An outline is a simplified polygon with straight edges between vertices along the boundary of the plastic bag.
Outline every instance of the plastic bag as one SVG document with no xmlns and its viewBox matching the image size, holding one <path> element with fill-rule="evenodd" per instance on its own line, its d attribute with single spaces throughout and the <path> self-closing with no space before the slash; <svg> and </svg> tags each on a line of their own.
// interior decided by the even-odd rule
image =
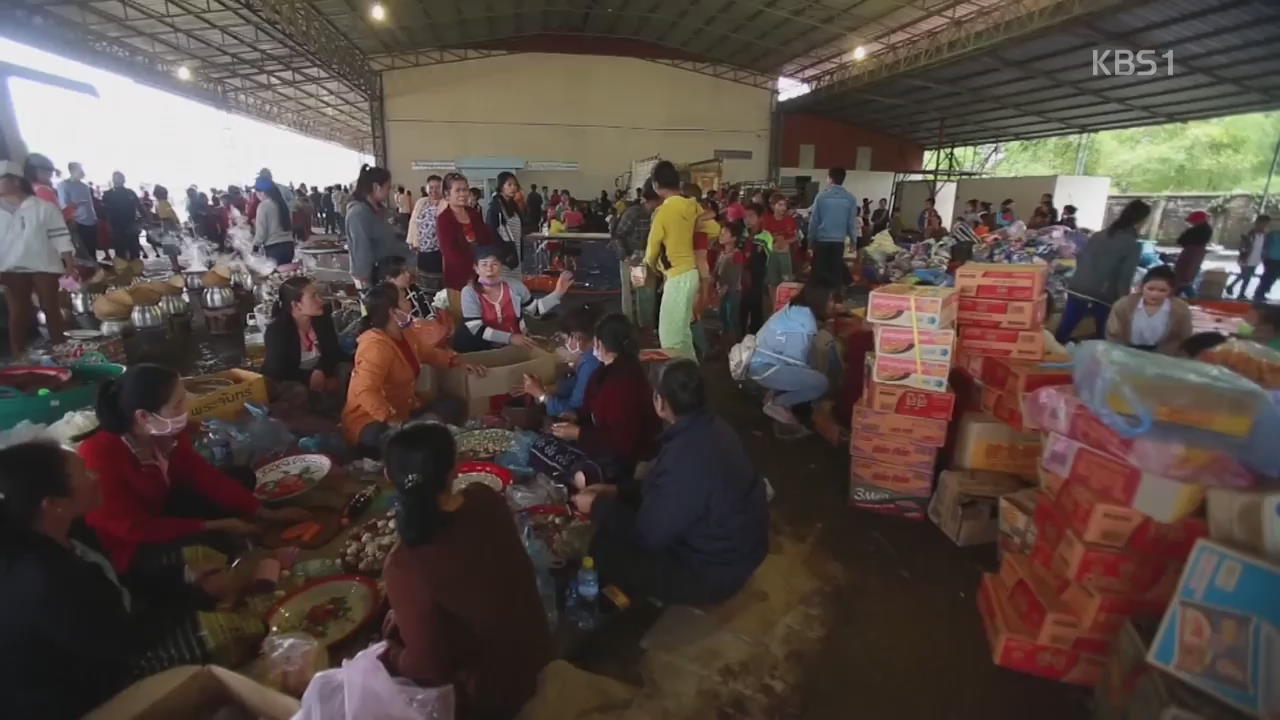
<svg viewBox="0 0 1280 720">
<path fill-rule="evenodd" d="M 513 484 L 508 487 L 505 494 L 509 507 L 514 511 L 519 511 L 531 507 L 543 505 L 562 505 L 567 502 L 568 494 L 564 486 L 556 484 L 544 474 L 539 473 L 530 481 L 523 484 Z"/>
<path fill-rule="evenodd" d="M 246 435 L 245 442 L 249 455 L 249 463 L 254 466 L 261 460 L 271 455 L 276 454 L 294 444 L 295 438 L 284 423 L 271 417 L 267 408 L 248 402 L 245 406 L 251 416 L 245 431 Z"/>
<path fill-rule="evenodd" d="M 1280 390 L 1280 353 L 1259 343 L 1233 338 L 1199 354 L 1197 360 L 1228 368 L 1269 390 Z"/>
<path fill-rule="evenodd" d="M 34 424 L 27 420 L 22 420 L 16 425 L 0 432 L 0 448 L 5 448 L 31 441 L 44 440 L 49 439 L 47 426 L 43 424 Z"/>
<path fill-rule="evenodd" d="M 330 663 L 327 649 L 314 636 L 299 632 L 269 635 L 262 643 L 263 672 L 258 679 L 266 685 L 298 698 L 303 694 L 314 675 L 326 669 Z"/>
<path fill-rule="evenodd" d="M 1230 455 L 1260 474 L 1271 478 L 1280 474 L 1280 410 L 1267 392 L 1253 382 L 1225 368 L 1193 360 L 1170 357 L 1103 341 L 1089 341 L 1079 344 L 1075 352 L 1074 384 L 1081 401 L 1108 426 L 1123 437 L 1149 436 Z"/>
<path fill-rule="evenodd" d="M 450 720 L 454 718 L 455 698 L 453 687 L 421 688 L 401 678 L 392 678 L 379 658 L 388 646 L 384 641 L 364 649 L 337 669 L 323 671 L 315 675 L 302 697 L 302 707 L 292 720 L 362 720 L 368 718 L 383 720 Z"/>
</svg>

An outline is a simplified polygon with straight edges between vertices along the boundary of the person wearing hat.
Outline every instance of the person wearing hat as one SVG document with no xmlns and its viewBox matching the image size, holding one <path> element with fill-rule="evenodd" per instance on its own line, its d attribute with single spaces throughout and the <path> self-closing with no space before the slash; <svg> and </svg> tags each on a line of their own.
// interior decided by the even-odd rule
<svg viewBox="0 0 1280 720">
<path fill-rule="evenodd" d="M 24 163 L 24 176 L 32 185 L 37 197 L 52 203 L 58 206 L 58 198 L 56 189 L 52 186 L 52 176 L 58 172 L 48 157 L 38 153 L 30 153 Z"/>
<path fill-rule="evenodd" d="M 39 296 L 40 306 L 46 310 L 46 319 L 51 341 L 55 344 L 63 342 L 62 318 L 58 302 L 58 277 L 71 271 L 74 248 L 66 223 L 57 206 L 37 197 L 32 184 L 24 175 L 22 164 L 5 160 L 0 166 L 0 283 L 5 287 L 9 316 L 10 357 L 19 358 L 26 349 L 32 319 L 31 299 L 33 292 Z"/>
<path fill-rule="evenodd" d="M 1201 209 L 1190 213 L 1185 220 L 1189 226 L 1178 238 L 1177 243 L 1182 249 L 1176 261 L 1174 270 L 1179 294 L 1189 294 L 1198 274 L 1206 253 L 1208 244 L 1212 238 L 1213 230 L 1209 223 L 1209 214 Z"/>
<path fill-rule="evenodd" d="M 460 342 L 472 341 L 476 349 L 488 349 L 507 345 L 534 346 L 534 341 L 527 333 L 524 316 L 539 317 L 555 308 L 573 283 L 573 273 L 566 271 L 561 273 L 554 289 L 550 294 L 535 300 L 526 286 L 518 280 L 508 280 L 503 277 L 502 245 L 477 245 L 474 250 L 476 279 L 464 286 L 461 292 L 461 312 L 466 333 L 459 333 Z"/>
</svg>

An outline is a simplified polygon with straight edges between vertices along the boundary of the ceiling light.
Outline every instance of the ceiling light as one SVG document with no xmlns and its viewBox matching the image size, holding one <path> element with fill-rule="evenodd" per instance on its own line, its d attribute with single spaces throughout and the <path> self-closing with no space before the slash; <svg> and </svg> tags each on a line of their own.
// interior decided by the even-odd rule
<svg viewBox="0 0 1280 720">
<path fill-rule="evenodd" d="M 370 7 L 369 12 L 372 19 L 376 21 L 383 21 L 386 17 L 386 11 L 385 6 L 381 3 L 375 2 Z"/>
<path fill-rule="evenodd" d="M 184 81 L 188 81 L 192 79 L 192 71 L 186 66 L 184 65 L 177 68 L 176 74 L 179 79 Z"/>
<path fill-rule="evenodd" d="M 853 51 L 853 57 L 855 61 L 859 61 L 866 57 L 867 52 L 864 46 L 858 45 Z"/>
</svg>

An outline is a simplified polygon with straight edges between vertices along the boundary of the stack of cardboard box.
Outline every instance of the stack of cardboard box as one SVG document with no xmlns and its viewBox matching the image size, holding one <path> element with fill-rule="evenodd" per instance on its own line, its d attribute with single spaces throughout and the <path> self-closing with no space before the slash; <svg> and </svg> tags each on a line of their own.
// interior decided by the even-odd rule
<svg viewBox="0 0 1280 720">
<path fill-rule="evenodd" d="M 939 449 L 946 443 L 949 422 L 954 412 L 957 397 L 949 391 L 948 380 L 953 362 L 956 336 L 954 325 L 958 296 L 956 289 L 889 284 L 870 293 L 866 320 L 874 325 L 875 354 L 868 357 L 863 396 L 854 410 L 851 425 L 851 467 L 849 503 L 857 508 L 919 520 L 923 520 L 932 491 Z"/>
</svg>

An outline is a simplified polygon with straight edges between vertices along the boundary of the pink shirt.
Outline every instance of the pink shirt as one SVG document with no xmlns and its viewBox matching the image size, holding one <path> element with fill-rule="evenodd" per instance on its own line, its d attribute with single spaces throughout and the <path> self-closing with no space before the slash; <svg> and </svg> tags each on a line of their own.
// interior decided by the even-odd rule
<svg viewBox="0 0 1280 720">
<path fill-rule="evenodd" d="M 727 207 L 725 211 L 726 219 L 731 222 L 737 220 L 743 220 L 745 213 L 745 208 L 741 202 L 735 202 Z"/>
</svg>

